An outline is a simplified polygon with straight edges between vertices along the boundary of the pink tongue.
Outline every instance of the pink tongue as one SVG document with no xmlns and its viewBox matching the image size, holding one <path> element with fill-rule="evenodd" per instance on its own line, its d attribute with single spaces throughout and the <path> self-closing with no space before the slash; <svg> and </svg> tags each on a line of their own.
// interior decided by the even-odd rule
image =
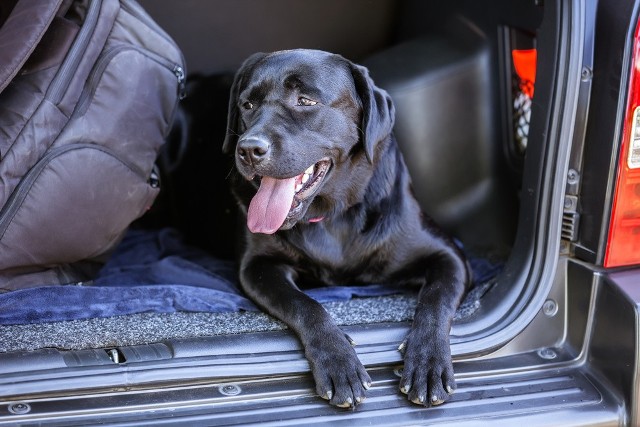
<svg viewBox="0 0 640 427">
<path fill-rule="evenodd" d="M 247 220 L 247 225 L 250 231 L 254 233 L 258 233 L 273 234 L 282 226 L 291 208 L 295 191 L 295 177 L 281 180 L 264 176 L 261 180 L 261 185 L 256 194 L 251 201 L 248 209 Z"/>
</svg>

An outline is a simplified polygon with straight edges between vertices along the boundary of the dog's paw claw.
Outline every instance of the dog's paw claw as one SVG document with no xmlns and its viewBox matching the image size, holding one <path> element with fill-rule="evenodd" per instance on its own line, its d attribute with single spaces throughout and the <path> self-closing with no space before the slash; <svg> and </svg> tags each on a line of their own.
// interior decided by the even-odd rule
<svg viewBox="0 0 640 427">
<path fill-rule="evenodd" d="M 348 397 L 345 401 L 338 403 L 335 404 L 335 406 L 342 408 L 349 408 L 353 406 L 353 402 L 352 398 Z"/>
<path fill-rule="evenodd" d="M 436 406 L 441 404 L 444 403 L 444 400 L 440 399 L 435 395 L 431 396 L 431 402 L 430 400 L 431 405 L 432 405 Z"/>
<path fill-rule="evenodd" d="M 321 397 L 326 400 L 331 400 L 333 394 L 332 391 L 328 391 L 323 394 L 321 394 Z"/>
<path fill-rule="evenodd" d="M 345 336 L 347 340 L 351 346 L 356 346 L 357 344 L 349 335 L 345 334 Z"/>
<path fill-rule="evenodd" d="M 411 400 L 411 401 L 416 404 L 420 405 L 424 405 L 425 401 L 425 397 L 423 396 L 418 396 Z"/>
</svg>

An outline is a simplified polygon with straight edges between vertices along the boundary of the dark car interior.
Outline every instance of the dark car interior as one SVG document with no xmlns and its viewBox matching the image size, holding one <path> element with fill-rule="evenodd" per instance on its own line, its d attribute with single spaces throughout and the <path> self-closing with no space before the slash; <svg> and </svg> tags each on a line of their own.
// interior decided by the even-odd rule
<svg viewBox="0 0 640 427">
<path fill-rule="evenodd" d="M 534 82 L 535 76 L 518 73 L 517 52 L 529 52 L 529 69 L 544 69 L 555 49 L 553 35 L 547 32 L 548 46 L 539 46 L 538 34 L 544 23 L 553 29 L 555 10 L 532 1 L 515 2 L 495 0 L 487 14 L 487 6 L 471 1 L 442 4 L 438 2 L 371 0 L 315 2 L 281 0 L 267 3 L 256 0 L 184 1 L 178 9 L 171 1 L 144 1 L 140 3 L 183 51 L 187 70 L 186 97 L 180 102 L 172 129 L 158 157 L 162 190 L 152 209 L 133 226 L 155 230 L 171 227 L 183 235 L 187 243 L 225 261 L 237 258 L 237 225 L 236 204 L 229 191 L 230 159 L 222 154 L 229 90 L 234 73 L 251 53 L 304 47 L 331 51 L 368 67 L 375 82 L 390 93 L 396 106 L 395 134 L 412 176 L 414 192 L 424 211 L 454 236 L 471 259 L 480 261 L 480 288 L 471 298 L 480 319 L 484 310 L 492 311 L 492 304 L 478 304 L 481 296 L 488 294 L 520 293 L 512 278 L 527 276 L 532 228 L 527 218 L 532 206 L 521 207 L 536 195 L 537 176 L 541 170 L 542 139 L 548 81 Z M 509 273 L 504 281 L 495 277 L 504 267 Z M 524 246 L 512 252 L 518 234 Z M 532 103 L 533 87 L 537 87 L 536 102 Z M 467 311 L 466 322 L 474 318 Z"/>
<path fill-rule="evenodd" d="M 535 290 L 530 282 L 533 252 L 545 250 L 535 236 L 541 181 L 548 152 L 545 146 L 558 47 L 560 5 L 551 2 L 494 0 L 489 6 L 472 1 L 443 3 L 438 2 L 374 0 L 336 1 L 300 1 L 218 0 L 214 2 L 186 0 L 178 7 L 169 0 L 144 0 L 140 3 L 183 50 L 187 68 L 186 97 L 180 102 L 172 129 L 158 157 L 162 190 L 152 209 L 133 225 L 134 229 L 158 230 L 170 228 L 178 230 L 187 243 L 226 263 L 227 274 L 237 254 L 236 241 L 237 222 L 236 205 L 228 189 L 231 160 L 222 154 L 229 90 L 234 72 L 251 53 L 301 47 L 328 50 L 368 67 L 375 82 L 390 93 L 397 107 L 395 133 L 412 176 L 415 195 L 425 211 L 452 234 L 470 258 L 478 286 L 470 292 L 453 330 L 462 342 L 480 332 L 486 336 L 517 303 L 523 305 Z M 341 324 L 373 323 L 410 320 L 413 299 L 393 296 L 379 304 L 386 308 L 384 316 L 343 316 Z M 110 338 L 107 342 L 64 345 L 60 347 L 77 348 L 136 343 L 136 338 Z M 235 331 L 246 332 L 277 328 L 272 322 L 253 329 L 239 322 Z M 58 346 L 49 334 L 41 344 L 30 344 L 29 348 Z M 363 300 L 354 299 L 348 313 L 357 312 Z M 159 337 L 173 339 L 175 329 L 167 328 Z M 230 322 L 216 335 L 234 330 Z M 251 312 L 238 317 L 251 318 Z M 126 326 L 117 332 L 127 334 Z"/>
<path fill-rule="evenodd" d="M 532 100 L 524 111 L 514 103 L 526 84 L 533 86 L 534 81 L 525 81 L 517 72 L 512 51 L 531 51 L 537 47 L 536 32 L 542 21 L 544 8 L 534 2 L 494 2 L 491 15 L 473 1 L 442 5 L 433 2 L 376 0 L 347 2 L 247 2 L 218 1 L 214 3 L 190 1 L 183 5 L 188 14 L 177 13 L 167 1 L 142 1 L 152 16 L 175 38 L 185 54 L 189 77 L 187 91 L 173 129 L 159 159 L 164 190 L 151 213 L 139 222 L 146 227 L 174 226 L 184 234 L 189 242 L 222 258 L 235 258 L 235 203 L 225 184 L 232 166 L 220 151 L 225 132 L 228 92 L 235 71 L 251 53 L 303 47 L 333 51 L 368 67 L 376 83 L 391 94 L 397 110 L 394 130 L 411 173 L 415 193 L 424 210 L 456 238 L 469 254 L 502 266 L 508 258 L 517 232 Z"/>
</svg>

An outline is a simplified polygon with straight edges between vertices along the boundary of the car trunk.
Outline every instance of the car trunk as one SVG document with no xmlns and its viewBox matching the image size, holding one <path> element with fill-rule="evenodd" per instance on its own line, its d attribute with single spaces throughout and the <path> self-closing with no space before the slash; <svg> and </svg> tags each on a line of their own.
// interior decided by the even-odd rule
<svg viewBox="0 0 640 427">
<path fill-rule="evenodd" d="M 587 345 L 592 280 L 580 265 L 566 258 L 575 235 L 575 208 L 565 205 L 566 179 L 582 129 L 569 127 L 581 113 L 579 92 L 591 83 L 574 78 L 592 59 L 584 28 L 595 15 L 594 5 L 559 1 L 426 2 L 409 0 L 301 1 L 218 0 L 214 2 L 149 0 L 140 2 L 183 49 L 189 70 L 188 89 L 177 123 L 160 157 L 164 191 L 153 210 L 135 225 L 136 230 L 165 233 L 167 227 L 178 230 L 187 246 L 202 249 L 233 266 L 234 205 L 226 191 L 228 167 L 221 151 L 226 123 L 227 93 L 233 72 L 252 52 L 307 47 L 332 51 L 367 66 L 377 84 L 389 91 L 397 107 L 395 132 L 413 178 L 415 194 L 426 212 L 454 236 L 471 260 L 477 279 L 452 325 L 451 342 L 459 388 L 449 404 L 424 410 L 411 404 L 395 390 L 402 360 L 397 348 L 410 324 L 416 295 L 383 293 L 324 299 L 328 312 L 357 343 L 356 350 L 375 381 L 367 402 L 350 413 L 331 407 L 317 398 L 300 345 L 281 323 L 257 311 L 241 309 L 200 312 L 157 310 L 65 321 L 36 321 L 4 326 L 0 334 L 1 398 L 8 408 L 0 422 L 34 422 L 51 416 L 52 425 L 77 425 L 97 419 L 124 425 L 150 423 L 252 424 L 257 423 L 404 424 L 431 421 L 458 425 L 489 416 L 508 425 L 514 417 L 527 417 L 531 425 L 550 425 L 549 415 L 578 424 L 618 422 L 620 397 L 603 387 L 601 378 L 576 361 Z M 526 63 L 534 58 L 535 77 Z M 569 334 L 568 324 L 579 326 Z"/>
</svg>

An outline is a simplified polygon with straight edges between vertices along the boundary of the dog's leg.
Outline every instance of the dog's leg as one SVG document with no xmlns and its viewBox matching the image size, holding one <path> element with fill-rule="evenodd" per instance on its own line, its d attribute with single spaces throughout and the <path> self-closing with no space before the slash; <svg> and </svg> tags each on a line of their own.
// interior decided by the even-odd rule
<svg viewBox="0 0 640 427">
<path fill-rule="evenodd" d="M 298 336 L 303 345 L 306 357 L 310 364 L 315 381 L 317 393 L 334 405 L 341 407 L 354 407 L 365 399 L 365 390 L 371 386 L 371 379 L 358 358 L 350 340 L 335 324 L 326 311 L 321 305 L 298 289 L 294 282 L 294 271 L 286 265 L 278 263 L 278 260 L 265 257 L 257 257 L 244 262 L 241 271 L 241 284 L 248 296 L 268 313 L 287 324 Z"/>
<path fill-rule="evenodd" d="M 419 293 L 418 302 L 411 330 L 400 348 L 404 355 L 404 367 L 400 385 L 401 392 L 405 393 L 412 402 L 426 406 L 442 404 L 456 388 L 451 355 L 449 337 L 452 320 L 464 292 L 469 275 L 464 261 L 451 253 L 438 256 L 437 263 L 432 259 L 425 261 L 424 265 L 430 266 L 426 282 Z"/>
</svg>

